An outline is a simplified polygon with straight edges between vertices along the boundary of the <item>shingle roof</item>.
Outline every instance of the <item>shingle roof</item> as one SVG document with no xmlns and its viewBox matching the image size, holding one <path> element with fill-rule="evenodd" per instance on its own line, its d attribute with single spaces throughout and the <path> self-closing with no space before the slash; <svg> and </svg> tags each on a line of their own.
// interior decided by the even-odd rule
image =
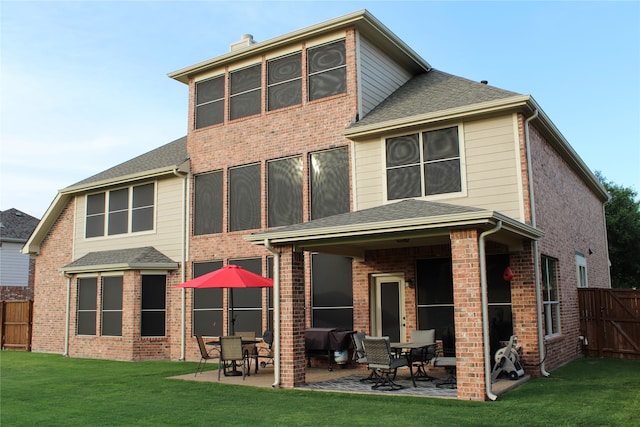
<svg viewBox="0 0 640 427">
<path fill-rule="evenodd" d="M 364 126 L 448 109 L 506 98 L 518 95 L 517 93 L 501 89 L 449 74 L 432 68 L 429 72 L 420 74 L 415 76 L 386 99 L 361 120 L 351 125 L 348 129 L 353 129 Z"/>
<path fill-rule="evenodd" d="M 16 209 L 12 208 L 7 210 L 0 212 L 0 241 L 26 242 L 29 237 L 37 225 L 39 221 L 38 219 Z"/>
<path fill-rule="evenodd" d="M 112 250 L 107 251 L 91 252 L 68 264 L 61 269 L 64 271 L 79 271 L 84 269 L 91 270 L 91 267 L 100 267 L 102 270 L 111 265 L 115 269 L 153 268 L 155 266 L 158 268 L 177 268 L 177 263 L 157 250 L 153 247 L 136 248 Z"/>
<path fill-rule="evenodd" d="M 444 216 L 474 212 L 481 212 L 485 210 L 478 208 L 410 199 L 399 201 L 399 202 L 388 204 L 357 211 L 336 215 L 314 220 L 304 223 L 296 224 L 272 230 L 279 233 L 282 232 L 303 231 L 315 229 L 328 228 L 378 223 L 382 222 L 420 218 Z"/>
<path fill-rule="evenodd" d="M 100 181 L 117 178 L 142 172 L 170 166 L 177 166 L 183 163 L 188 157 L 186 145 L 187 138 L 183 137 L 174 141 L 106 170 L 76 183 L 68 188 Z"/>
</svg>

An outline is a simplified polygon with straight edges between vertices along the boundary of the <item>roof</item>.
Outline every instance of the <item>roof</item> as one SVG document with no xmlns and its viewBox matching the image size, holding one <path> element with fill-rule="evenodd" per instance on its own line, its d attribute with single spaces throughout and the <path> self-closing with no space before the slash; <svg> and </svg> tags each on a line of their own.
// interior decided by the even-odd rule
<svg viewBox="0 0 640 427">
<path fill-rule="evenodd" d="M 246 58 L 253 57 L 262 53 L 295 43 L 299 43 L 310 38 L 324 35 L 349 28 L 355 28 L 364 36 L 397 62 L 401 64 L 414 73 L 425 71 L 431 68 L 429 64 L 385 26 L 366 10 L 360 10 L 264 41 L 252 44 L 247 47 L 238 49 L 205 61 L 181 69 L 168 74 L 169 77 L 184 83 L 188 83 L 190 77 Z"/>
<path fill-rule="evenodd" d="M 131 270 L 150 269 L 161 269 L 174 270 L 178 268 L 178 263 L 163 254 L 153 247 L 142 247 L 136 248 L 91 252 L 85 255 L 60 269 L 63 273 L 77 273 Z"/>
<path fill-rule="evenodd" d="M 76 183 L 62 190 L 73 189 L 95 183 L 106 181 L 111 181 L 117 178 L 135 175 L 144 172 L 172 167 L 174 168 L 180 165 L 188 159 L 187 148 L 187 138 L 185 136 L 146 153 L 124 162 L 90 177 Z"/>
<path fill-rule="evenodd" d="M 465 106 L 503 99 L 510 98 L 519 94 L 449 74 L 438 70 L 432 69 L 431 71 L 417 75 L 412 78 L 359 121 L 351 125 L 350 130 L 388 121 Z"/>
<path fill-rule="evenodd" d="M 365 250 L 379 249 L 403 246 L 416 246 L 428 240 L 432 243 L 437 240 L 449 240 L 449 230 L 459 228 L 471 228 L 490 229 L 500 223 L 502 228 L 501 235 L 495 238 L 508 245 L 518 245 L 524 239 L 537 239 L 545 235 L 541 231 L 497 212 L 473 207 L 410 199 L 358 211 L 341 214 L 244 236 L 245 240 L 258 244 L 265 244 L 265 239 L 274 245 L 294 245 L 298 249 L 314 251 L 322 248 L 324 252 L 363 257 Z"/>
<path fill-rule="evenodd" d="M 26 242 L 29 237 L 38 224 L 39 220 L 36 218 L 16 209 L 12 208 L 1 212 L 0 213 L 0 241 L 22 243 Z"/>
</svg>

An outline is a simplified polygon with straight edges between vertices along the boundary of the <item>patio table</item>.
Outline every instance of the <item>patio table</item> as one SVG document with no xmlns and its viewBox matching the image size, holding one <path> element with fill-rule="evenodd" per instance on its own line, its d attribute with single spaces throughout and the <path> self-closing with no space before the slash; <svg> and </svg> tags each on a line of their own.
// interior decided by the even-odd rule
<svg viewBox="0 0 640 427">
<path fill-rule="evenodd" d="M 242 346 L 261 343 L 262 339 L 257 338 L 253 339 L 246 338 L 242 338 Z M 253 354 L 248 357 L 255 360 L 255 374 L 259 373 L 258 372 L 258 352 L 257 347 L 254 346 Z M 225 376 L 239 376 L 243 373 L 235 369 L 235 361 L 232 362 L 233 366 L 233 370 L 229 373 L 225 373 Z M 218 347 L 218 352 L 220 344 L 219 337 L 215 337 L 213 341 L 207 341 L 205 344 Z M 250 364 L 249 367 L 249 371 L 247 375 L 250 376 Z"/>
<path fill-rule="evenodd" d="M 410 377 L 414 387 L 417 387 L 412 367 L 412 356 L 413 352 L 411 350 L 417 349 L 426 348 L 433 345 L 433 343 L 407 342 L 391 342 L 390 345 L 391 350 L 398 354 L 404 355 L 407 359 L 408 364 L 410 372 Z"/>
</svg>

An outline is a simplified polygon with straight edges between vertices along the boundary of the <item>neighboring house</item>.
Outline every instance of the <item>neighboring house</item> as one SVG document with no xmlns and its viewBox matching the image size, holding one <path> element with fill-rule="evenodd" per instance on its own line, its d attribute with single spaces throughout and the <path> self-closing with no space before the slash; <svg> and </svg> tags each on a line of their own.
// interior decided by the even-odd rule
<svg viewBox="0 0 640 427">
<path fill-rule="evenodd" d="M 609 195 L 530 95 L 521 95 L 437 71 L 365 10 L 258 43 L 246 35 L 225 55 L 170 73 L 170 77 L 189 86 L 188 136 L 61 191 L 25 248 L 38 256 L 36 295 L 47 295 L 46 303 L 36 297 L 33 350 L 118 359 L 199 359 L 195 335 L 217 336 L 229 333 L 228 294 L 220 289 L 178 290 L 171 286 L 231 263 L 275 279 L 275 290 L 249 289 L 234 292 L 235 330 L 274 329 L 280 358 L 276 359 L 277 381 L 283 388 L 304 384 L 304 328 L 331 326 L 390 336 L 393 341 L 409 339 L 410 330 L 435 328 L 446 352 L 457 357 L 458 398 L 480 400 L 493 396 L 488 373 L 500 341 L 518 334 L 526 370 L 535 376 L 575 358 L 580 337 L 576 287 L 610 287 L 603 204 Z M 507 268 L 514 274 L 510 281 L 503 278 Z"/>
<path fill-rule="evenodd" d="M 38 219 L 16 209 L 13 208 L 0 212 L 0 301 L 19 300 L 33 300 L 35 258 L 28 254 L 23 254 L 21 250 L 38 223 Z"/>
</svg>

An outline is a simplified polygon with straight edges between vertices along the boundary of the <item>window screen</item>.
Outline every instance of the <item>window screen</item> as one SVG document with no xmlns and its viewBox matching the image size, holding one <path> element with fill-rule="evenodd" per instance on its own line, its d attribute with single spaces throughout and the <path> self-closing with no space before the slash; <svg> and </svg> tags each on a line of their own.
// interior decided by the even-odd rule
<svg viewBox="0 0 640 427">
<path fill-rule="evenodd" d="M 86 226 L 85 235 L 87 238 L 91 237 L 104 236 L 105 214 L 105 193 L 98 193 L 98 194 L 87 195 L 87 205 Z"/>
<path fill-rule="evenodd" d="M 102 330 L 101 334 L 104 336 L 122 336 L 122 305 L 123 283 L 123 276 L 116 277 L 102 277 Z"/>
<path fill-rule="evenodd" d="M 196 83 L 196 113 L 195 127 L 197 129 L 224 122 L 224 77 L 220 76 L 212 79 Z"/>
<path fill-rule="evenodd" d="M 166 324 L 165 318 L 166 316 L 166 275 L 142 275 L 142 295 L 141 318 L 141 337 L 165 336 Z"/>
<path fill-rule="evenodd" d="M 223 335 L 223 288 L 205 288 L 203 289 L 193 289 L 193 334 L 207 336 L 219 336 Z M 195 278 L 216 270 L 220 269 L 223 265 L 222 261 L 209 261 L 207 262 L 199 262 L 193 263 L 193 277 Z"/>
<path fill-rule="evenodd" d="M 341 148 L 310 154 L 311 205 L 311 219 L 317 219 L 337 214 L 349 212 L 350 206 L 349 173 L 349 168 L 348 147 Z"/>
<path fill-rule="evenodd" d="M 308 72 L 309 100 L 314 100 L 346 92 L 346 49 L 344 40 L 309 49 L 307 53 L 308 59 Z"/>
<path fill-rule="evenodd" d="M 273 110 L 299 104 L 301 104 L 302 100 L 301 58 L 301 53 L 296 54 L 276 59 L 269 61 L 267 65 L 268 75 L 268 110 Z"/>
<path fill-rule="evenodd" d="M 125 188 L 109 192 L 109 205 L 108 228 L 108 234 L 113 235 L 127 233 L 128 231 L 128 217 L 129 195 L 128 188 Z"/>
<path fill-rule="evenodd" d="M 196 175 L 194 179 L 194 184 L 195 188 L 194 193 L 194 235 L 198 235 L 218 233 L 222 233 L 222 226 L 223 204 L 222 196 L 223 188 L 223 175 L 222 170 L 205 174 Z"/>
<path fill-rule="evenodd" d="M 260 113 L 261 101 L 261 65 L 259 64 L 251 67 L 236 71 L 230 73 L 230 119 L 232 120 Z"/>
<path fill-rule="evenodd" d="M 78 288 L 77 333 L 79 335 L 96 335 L 97 294 L 97 278 L 79 278 L 77 284 Z"/>
<path fill-rule="evenodd" d="M 132 219 L 131 231 L 134 232 L 144 231 L 153 229 L 154 217 L 154 184 L 152 183 L 133 187 L 133 195 L 131 219 Z"/>
<path fill-rule="evenodd" d="M 353 326 L 353 297 L 352 264 L 351 258 L 325 254 L 313 254 L 312 259 L 312 281 L 313 315 L 313 327 L 336 327 L 351 330 Z"/>
<path fill-rule="evenodd" d="M 231 168 L 229 170 L 229 231 L 236 231 L 260 228 L 261 221 L 260 164 Z"/>
<path fill-rule="evenodd" d="M 233 301 L 234 331 L 255 331 L 257 336 L 261 336 L 262 332 L 262 298 L 263 292 L 262 288 L 232 288 L 228 289 L 229 295 L 229 307 L 231 308 L 231 298 Z M 261 258 L 252 258 L 248 259 L 230 259 L 228 263 L 238 265 L 244 269 L 262 276 L 262 262 Z M 231 309 L 229 314 L 231 320 Z"/>
<path fill-rule="evenodd" d="M 268 162 L 268 226 L 271 227 L 289 225 L 303 222 L 302 211 L 303 169 L 302 158 L 298 156 L 285 159 L 277 160 Z"/>
</svg>

